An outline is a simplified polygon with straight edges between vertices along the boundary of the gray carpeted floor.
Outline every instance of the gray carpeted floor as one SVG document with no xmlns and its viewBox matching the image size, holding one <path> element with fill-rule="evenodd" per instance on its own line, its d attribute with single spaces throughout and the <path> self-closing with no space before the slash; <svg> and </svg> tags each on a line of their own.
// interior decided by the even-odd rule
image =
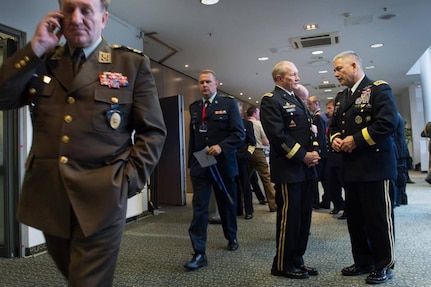
<svg viewBox="0 0 431 287">
<path fill-rule="evenodd" d="M 183 264 L 192 258 L 192 250 L 187 230 L 191 220 L 190 196 L 187 207 L 163 206 L 159 214 L 150 216 L 128 224 L 126 228 L 119 260 L 115 276 L 115 286 L 260 286 L 365 286 L 365 275 L 356 277 L 343 277 L 340 273 L 341 268 L 352 264 L 349 238 L 345 220 L 340 220 L 328 214 L 329 210 L 322 209 L 313 212 L 313 218 L 309 243 L 305 257 L 307 265 L 313 266 L 319 269 L 320 274 L 304 280 L 295 280 L 271 276 L 270 269 L 275 250 L 275 213 L 270 213 L 266 206 L 255 204 L 254 219 L 245 221 L 242 217 L 238 217 L 238 236 L 240 247 L 236 252 L 225 251 L 227 243 L 223 237 L 220 225 L 209 225 L 209 238 L 207 248 L 209 265 L 197 271 L 188 272 L 184 270 Z M 394 278 L 382 286 L 431 286 L 431 245 L 431 185 L 423 181 L 426 175 L 418 172 L 411 172 L 411 177 L 417 183 L 408 185 L 409 205 L 395 208 L 396 234 L 396 265 Z M 27 258 L 7 259 L 0 259 L 0 286 L 67 286 L 47 253 Z"/>
</svg>

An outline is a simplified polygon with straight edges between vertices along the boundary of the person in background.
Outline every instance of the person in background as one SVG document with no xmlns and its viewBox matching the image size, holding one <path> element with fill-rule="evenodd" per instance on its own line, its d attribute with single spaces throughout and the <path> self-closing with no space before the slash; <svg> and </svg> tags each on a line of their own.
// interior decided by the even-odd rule
<svg viewBox="0 0 431 287">
<path fill-rule="evenodd" d="M 397 110 L 393 94 L 389 85 L 383 81 L 373 81 L 366 76 L 362 67 L 362 62 L 358 54 L 352 51 L 346 51 L 335 56 L 333 60 L 335 76 L 341 85 L 348 87 L 335 97 L 335 110 L 329 131 L 331 146 L 337 152 L 342 153 L 343 169 L 343 179 L 346 199 L 347 223 L 351 241 L 354 264 L 341 270 L 343 276 L 353 276 L 370 273 L 365 280 L 367 284 L 378 284 L 386 282 L 393 277 L 394 259 L 394 237 L 392 207 L 389 191 L 389 184 L 396 176 L 396 162 L 392 135 L 395 131 L 395 124 L 397 120 Z"/>
<path fill-rule="evenodd" d="M 304 86 L 300 84 L 298 84 L 296 88 L 295 88 L 293 92 L 294 92 L 297 97 L 307 106 L 307 100 L 309 96 L 309 92 L 307 88 Z"/>
<path fill-rule="evenodd" d="M 403 118 L 400 113 L 397 113 L 397 118 L 396 129 L 394 135 L 394 139 L 396 147 L 397 171 L 397 177 L 395 180 L 395 188 L 396 196 L 394 196 L 394 202 L 395 206 L 407 205 L 408 201 L 406 190 L 407 181 L 408 175 L 408 171 L 407 167 L 408 163 L 408 159 L 410 156 L 407 145 L 406 137 L 405 132 L 405 122 Z"/>
<path fill-rule="evenodd" d="M 271 179 L 269 167 L 265 154 L 264 147 L 269 146 L 269 142 L 260 121 L 260 109 L 254 106 L 252 106 L 247 109 L 248 120 L 252 122 L 254 128 L 254 132 L 256 140 L 256 147 L 250 159 L 250 175 L 255 169 L 257 172 L 262 182 L 268 203 L 270 212 L 274 212 L 277 211 L 277 206 L 275 200 L 275 191 Z"/>
<path fill-rule="evenodd" d="M 303 257 L 307 246 L 311 222 L 312 206 L 312 194 L 310 186 L 316 179 L 315 165 L 317 165 L 320 157 L 317 151 L 318 145 L 311 127 L 312 119 L 305 105 L 292 91 L 298 86 L 299 79 L 298 70 L 293 62 L 283 61 L 276 64 L 272 70 L 272 75 L 275 85 L 273 92 L 265 94 L 261 101 L 261 119 L 263 127 L 270 143 L 270 156 L 271 178 L 275 184 L 277 206 L 276 239 L 276 254 L 274 258 L 271 271 L 271 275 L 297 279 L 307 278 L 311 275 L 318 275 L 318 271 L 314 268 L 305 265 Z"/>
<path fill-rule="evenodd" d="M 321 112 L 320 105 L 320 99 L 316 96 L 308 97 L 307 102 L 308 109 L 312 114 L 312 119 L 313 125 L 315 125 L 317 129 L 316 138 L 319 145 L 319 154 L 320 156 L 319 165 L 316 166 L 317 173 L 317 177 L 316 181 L 312 184 L 313 194 L 313 206 L 317 206 L 323 208 L 330 209 L 330 199 L 327 192 L 326 180 L 326 176 L 325 172 L 328 154 L 327 147 L 326 133 L 327 125 L 327 119 L 326 114 Z M 318 183 L 320 181 L 323 187 L 322 202 L 319 202 L 320 198 Z M 329 213 L 333 214 L 335 209 Z"/>
<path fill-rule="evenodd" d="M 256 142 L 253 125 L 251 122 L 244 118 L 243 123 L 246 136 L 244 141 L 242 145 L 238 148 L 236 156 L 237 156 L 239 174 L 238 177 L 238 182 L 237 215 L 243 215 L 243 208 L 245 213 L 244 218 L 247 220 L 252 219 L 254 210 L 253 206 L 252 197 L 252 192 L 250 183 L 249 170 L 250 158 L 254 151 L 255 150 Z M 241 117 L 243 114 L 243 104 L 238 102 L 238 106 Z M 244 203 L 242 205 L 242 198 Z"/>
<path fill-rule="evenodd" d="M 333 204 L 334 208 L 330 213 L 334 215 L 338 214 L 340 210 L 343 210 L 343 214 L 337 219 L 346 219 L 346 212 L 342 195 L 343 182 L 342 167 L 342 155 L 334 151 L 329 142 L 328 131 L 332 121 L 335 106 L 335 102 L 332 98 L 326 102 L 326 112 L 328 117 L 327 128 L 325 133 L 327 142 L 328 156 L 326 167 L 326 188 L 325 193 L 327 193 L 329 197 Z"/>
<path fill-rule="evenodd" d="M 149 58 L 135 50 L 120 46 L 111 46 L 100 36 L 109 18 L 109 0 L 59 0 L 60 10 L 50 12 L 40 21 L 30 42 L 5 61 L 0 70 L 0 109 L 5 110 L 29 106 L 33 127 L 33 142 L 25 165 L 26 169 L 18 209 L 18 221 L 43 231 L 48 252 L 70 286 L 113 286 L 114 273 L 126 218 L 127 199 L 143 189 L 161 154 L 166 135 L 166 130 L 154 79 L 151 73 Z M 64 45 L 58 43 L 63 35 L 67 41 Z"/>
<path fill-rule="evenodd" d="M 194 253 L 192 260 L 183 266 L 189 270 L 194 270 L 208 265 L 206 250 L 209 204 L 212 187 L 216 199 L 224 235 L 228 241 L 227 250 L 232 251 L 237 250 L 239 246 L 237 238 L 237 186 L 234 178 L 238 175 L 238 167 L 236 155 L 236 151 L 241 145 L 245 139 L 245 134 L 242 119 L 239 112 L 237 102 L 234 98 L 222 96 L 217 93 L 218 82 L 215 72 L 211 70 L 204 70 L 199 73 L 198 85 L 203 98 L 192 103 L 189 108 L 191 117 L 190 124 L 189 153 L 188 163 L 193 189 L 193 197 L 192 201 L 193 211 L 193 218 L 189 228 L 189 233 Z M 217 162 L 216 164 L 208 167 L 202 167 L 194 153 L 203 151 L 210 156 L 214 156 Z"/>
<path fill-rule="evenodd" d="M 249 168 L 249 173 L 250 177 L 249 180 L 252 188 L 252 192 L 254 192 L 258 200 L 260 205 L 266 205 L 267 201 L 265 195 L 263 194 L 259 184 L 259 180 L 258 175 L 256 170 L 250 170 Z"/>
<path fill-rule="evenodd" d="M 430 184 L 431 184 L 431 141 L 429 140 L 428 139 L 429 160 L 428 173 L 425 179 L 426 182 Z M 423 131 L 421 132 L 421 136 L 424 137 L 431 138 L 431 122 L 427 122 L 425 126 Z"/>
</svg>

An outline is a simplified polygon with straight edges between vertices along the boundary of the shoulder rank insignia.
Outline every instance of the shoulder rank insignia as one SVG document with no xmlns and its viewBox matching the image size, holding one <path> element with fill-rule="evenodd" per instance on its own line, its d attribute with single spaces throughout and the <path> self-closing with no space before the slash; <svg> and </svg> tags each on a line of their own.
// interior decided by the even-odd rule
<svg viewBox="0 0 431 287">
<path fill-rule="evenodd" d="M 265 97 L 272 97 L 273 95 L 273 93 L 265 93 L 262 97 L 262 98 Z"/>
<path fill-rule="evenodd" d="M 129 51 L 142 55 L 144 55 L 144 53 L 140 50 L 132 48 L 127 46 L 119 45 L 112 45 L 113 50 L 114 49 L 117 49 L 122 50 Z"/>
<path fill-rule="evenodd" d="M 382 80 L 377 80 L 379 81 L 375 81 L 373 84 L 373 85 L 378 86 L 382 84 L 389 84 L 387 82 Z"/>
</svg>

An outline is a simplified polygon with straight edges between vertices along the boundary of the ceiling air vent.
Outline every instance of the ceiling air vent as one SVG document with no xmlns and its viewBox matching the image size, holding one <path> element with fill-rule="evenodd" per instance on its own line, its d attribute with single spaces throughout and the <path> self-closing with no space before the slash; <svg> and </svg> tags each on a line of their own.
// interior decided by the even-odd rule
<svg viewBox="0 0 431 287">
<path fill-rule="evenodd" d="M 290 38 L 289 40 L 293 48 L 296 49 L 308 48 L 315 47 L 331 45 L 334 45 L 339 43 L 340 37 L 339 32 L 331 32 L 333 33 L 328 33 L 303 37 L 298 37 Z"/>
<path fill-rule="evenodd" d="M 322 85 L 318 85 L 318 89 L 329 89 L 336 88 L 336 85 L 334 84 L 320 84 Z"/>
</svg>

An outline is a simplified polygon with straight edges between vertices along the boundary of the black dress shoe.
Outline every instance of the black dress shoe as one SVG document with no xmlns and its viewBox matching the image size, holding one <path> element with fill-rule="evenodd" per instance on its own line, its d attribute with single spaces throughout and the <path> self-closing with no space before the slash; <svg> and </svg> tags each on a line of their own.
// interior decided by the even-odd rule
<svg viewBox="0 0 431 287">
<path fill-rule="evenodd" d="M 305 271 L 295 268 L 293 268 L 285 271 L 281 271 L 274 269 L 271 270 L 271 274 L 275 276 L 282 276 L 287 278 L 296 279 L 302 279 L 309 278 L 309 274 Z"/>
<path fill-rule="evenodd" d="M 195 253 L 191 261 L 185 264 L 184 267 L 190 270 L 195 270 L 208 265 L 208 262 L 205 254 L 201 254 L 197 253 L 196 255 Z"/>
<path fill-rule="evenodd" d="M 239 247 L 238 241 L 236 239 L 234 240 L 229 242 L 227 246 L 227 250 L 232 251 L 234 251 L 238 249 Z"/>
<path fill-rule="evenodd" d="M 343 220 L 347 219 L 346 213 L 345 215 L 344 213 L 339 217 L 338 218 L 339 220 Z"/>
<path fill-rule="evenodd" d="M 209 220 L 208 220 L 210 224 L 221 224 L 221 219 L 217 218 L 209 218 Z"/>
<path fill-rule="evenodd" d="M 340 209 L 333 209 L 333 210 L 328 213 L 332 215 L 337 215 L 340 211 Z"/>
<path fill-rule="evenodd" d="M 352 266 L 346 267 L 341 270 L 342 275 L 347 276 L 355 276 L 363 274 L 365 274 L 373 272 L 374 268 L 374 266 L 358 266 L 354 264 Z"/>
<path fill-rule="evenodd" d="M 318 275 L 318 270 L 315 268 L 303 265 L 296 267 L 297 269 L 307 272 L 308 274 L 313 276 Z"/>
<path fill-rule="evenodd" d="M 249 220 L 253 218 L 253 215 L 251 214 L 246 214 L 244 218 L 247 220 Z"/>
<path fill-rule="evenodd" d="M 366 279 L 366 283 L 371 284 L 379 284 L 387 282 L 387 281 L 393 277 L 393 274 L 392 269 L 388 268 L 389 267 L 384 267 L 384 268 L 377 270 L 373 271 L 371 274 L 370 273 Z"/>
<path fill-rule="evenodd" d="M 263 200 L 258 202 L 260 203 L 258 204 L 262 205 L 266 205 L 267 201 Z"/>
</svg>

